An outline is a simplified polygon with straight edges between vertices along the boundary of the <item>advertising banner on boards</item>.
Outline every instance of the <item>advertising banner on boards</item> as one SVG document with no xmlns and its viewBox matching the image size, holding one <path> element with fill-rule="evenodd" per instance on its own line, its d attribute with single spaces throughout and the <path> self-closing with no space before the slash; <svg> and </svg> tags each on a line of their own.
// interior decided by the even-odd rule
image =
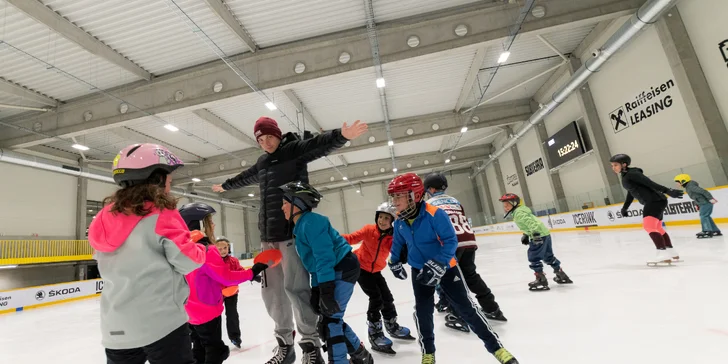
<svg viewBox="0 0 728 364">
<path fill-rule="evenodd" d="M 100 294 L 103 289 L 103 280 L 99 279 L 71 282 L 51 285 L 32 287 L 20 289 L 4 291 L 0 291 L 0 312 L 7 311 L 15 311 L 27 307 L 31 307 L 37 305 L 57 302 Z"/>
</svg>

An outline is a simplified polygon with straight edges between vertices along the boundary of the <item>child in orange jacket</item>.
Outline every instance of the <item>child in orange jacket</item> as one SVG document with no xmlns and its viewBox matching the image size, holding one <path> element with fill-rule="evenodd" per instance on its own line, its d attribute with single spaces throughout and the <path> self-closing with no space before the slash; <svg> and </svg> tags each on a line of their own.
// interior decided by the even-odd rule
<svg viewBox="0 0 728 364">
<path fill-rule="evenodd" d="M 392 341 L 385 336 L 382 329 L 382 315 L 384 319 L 384 325 L 388 333 L 394 338 L 408 340 L 414 340 L 408 328 L 401 326 L 397 323 L 397 314 L 394 304 L 394 299 L 381 272 L 387 265 L 387 260 L 392 244 L 392 224 L 396 216 L 396 211 L 390 203 L 384 202 L 376 209 L 375 218 L 376 224 L 365 225 L 362 229 L 351 234 L 341 235 L 352 245 L 362 243 L 359 249 L 355 251 L 360 263 L 361 272 L 358 282 L 363 291 L 369 298 L 369 307 L 367 313 L 369 339 L 373 350 L 391 354 L 397 353 L 392 349 Z"/>
</svg>

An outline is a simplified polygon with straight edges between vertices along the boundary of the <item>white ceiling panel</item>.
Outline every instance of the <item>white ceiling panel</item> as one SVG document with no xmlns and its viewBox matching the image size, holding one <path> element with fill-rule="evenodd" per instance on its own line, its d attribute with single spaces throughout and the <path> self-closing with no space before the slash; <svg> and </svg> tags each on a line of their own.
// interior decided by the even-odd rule
<svg viewBox="0 0 728 364">
<path fill-rule="evenodd" d="M 468 73 L 476 51 L 476 47 L 465 47 L 454 50 L 433 54 L 404 61 L 389 63 L 382 66 L 385 80 L 389 115 L 391 119 L 395 119 L 426 114 L 454 109 L 455 105 Z"/>
<path fill-rule="evenodd" d="M 351 0 L 342 1 L 320 0 L 294 1 L 282 0 L 226 0 L 225 2 L 243 25 L 257 44 L 263 47 L 267 47 L 292 41 L 359 27 L 365 26 L 366 22 L 363 1 Z"/>
<path fill-rule="evenodd" d="M 491 128 L 471 130 L 464 134 L 462 138 L 458 141 L 457 137 L 460 134 L 453 134 L 444 138 L 442 142 L 443 151 L 448 152 L 453 148 L 458 148 L 458 149 L 474 147 L 474 146 L 485 145 L 491 143 L 500 135 L 504 132 L 503 129 L 497 128 Z M 457 150 L 453 153 L 457 155 Z"/>
<path fill-rule="evenodd" d="M 440 145 L 444 136 L 438 136 L 434 137 L 426 138 L 402 143 L 398 143 L 394 145 L 395 157 L 413 155 L 422 153 L 431 152 L 439 150 Z"/>
<path fill-rule="evenodd" d="M 518 85 L 518 87 L 494 99 L 489 101 L 489 103 L 497 103 L 530 98 L 536 93 L 556 70 L 547 73 L 523 85 L 519 84 L 544 72 L 560 64 L 561 59 L 547 59 L 541 61 L 500 68 L 487 90 L 485 95 L 482 101 L 488 100 Z M 469 107 L 475 104 L 475 97 L 480 97 L 482 90 L 471 94 L 465 105 Z M 491 71 L 484 71 L 479 74 L 480 79 L 486 81 L 490 78 Z M 482 84 L 484 90 L 486 85 Z"/>
<path fill-rule="evenodd" d="M 138 80 L 138 77 L 88 52 L 37 22 L 4 1 L 0 0 L 0 37 L 6 44 L 0 45 L 0 76 L 6 79 L 56 99 L 67 100 L 93 92 L 88 85 L 73 79 L 74 77 L 89 83 L 101 89 L 105 89 Z M 69 75 L 64 75 L 61 71 L 65 72 Z"/>
<path fill-rule="evenodd" d="M 228 55 L 238 54 L 248 50 L 241 40 L 219 19 L 204 1 L 196 0 L 103 0 L 43 0 L 45 4 L 109 46 L 155 75 L 161 74 L 217 59 L 219 58 L 201 37 L 188 25 L 189 21 L 182 19 L 183 13 L 194 21 L 200 31 L 208 36 Z"/>
<path fill-rule="evenodd" d="M 358 119 L 368 123 L 375 122 L 380 122 L 384 120 L 378 90 L 376 86 L 376 75 L 373 67 L 297 84 L 292 88 L 300 100 L 322 127 L 326 130 L 340 127 L 346 120 L 349 124 Z"/>
<path fill-rule="evenodd" d="M 332 175 L 336 177 L 336 179 L 341 179 L 341 176 L 337 172 L 333 170 L 330 163 L 324 158 L 320 158 L 308 164 L 308 170 L 309 172 L 327 169 L 331 169 Z M 343 164 L 338 157 L 334 156 L 329 156 L 328 159 L 336 166 L 342 166 Z"/>
<path fill-rule="evenodd" d="M 375 160 L 390 158 L 390 154 L 388 145 L 381 147 L 359 151 L 351 152 L 343 154 L 346 159 L 348 163 L 357 163 Z M 344 146 L 344 151 L 346 148 Z"/>
<path fill-rule="evenodd" d="M 44 107 L 48 107 L 47 105 L 43 105 L 21 97 L 14 95 L 0 92 L 0 104 L 14 105 L 19 106 Z M 0 119 L 14 115 L 22 113 L 33 112 L 29 110 L 0 107 Z M 0 125 L 0 131 L 5 126 Z"/>
<path fill-rule="evenodd" d="M 485 0 L 449 0 L 445 1 L 439 0 L 373 0 L 373 7 L 376 22 L 384 22 L 417 15 L 427 13 L 477 2 L 482 2 Z"/>
</svg>

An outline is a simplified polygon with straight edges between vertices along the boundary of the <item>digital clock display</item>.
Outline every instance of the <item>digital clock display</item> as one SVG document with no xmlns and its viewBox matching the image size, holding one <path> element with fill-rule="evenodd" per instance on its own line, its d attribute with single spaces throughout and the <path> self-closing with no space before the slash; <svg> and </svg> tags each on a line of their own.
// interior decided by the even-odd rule
<svg viewBox="0 0 728 364">
<path fill-rule="evenodd" d="M 551 164 L 551 168 L 557 167 L 586 153 L 586 149 L 579 129 L 576 121 L 574 121 L 550 137 L 547 141 L 546 146 Z"/>
</svg>

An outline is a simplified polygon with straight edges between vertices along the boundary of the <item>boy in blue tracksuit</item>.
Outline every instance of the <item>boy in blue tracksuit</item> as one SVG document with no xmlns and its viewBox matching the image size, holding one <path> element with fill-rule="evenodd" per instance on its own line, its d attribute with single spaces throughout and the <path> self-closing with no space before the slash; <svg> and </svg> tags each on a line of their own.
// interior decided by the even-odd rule
<svg viewBox="0 0 728 364">
<path fill-rule="evenodd" d="M 329 364 L 349 364 L 347 353 L 351 356 L 351 364 L 373 364 L 373 358 L 350 327 L 342 320 L 360 273 L 360 264 L 350 245 L 331 225 L 328 218 L 310 211 L 318 205 L 322 196 L 316 189 L 304 182 L 292 182 L 280 187 L 284 192 L 282 209 L 286 218 L 293 227 L 293 235 L 297 252 L 301 259 L 305 269 L 311 274 L 311 307 L 321 316 L 319 320 L 319 332 L 321 339 L 327 343 Z M 324 364 L 323 358 L 309 358 L 308 363 Z"/>
<path fill-rule="evenodd" d="M 398 217 L 394 224 L 393 241 L 389 266 L 396 278 L 404 280 L 408 276 L 401 263 L 405 260 L 402 251 L 406 246 L 406 260 L 411 267 L 413 289 L 415 297 L 415 320 L 419 334 L 419 341 L 422 351 L 422 364 L 435 364 L 434 324 L 433 319 L 435 304 L 434 300 L 435 286 L 439 285 L 451 304 L 484 343 L 487 349 L 501 364 L 518 364 L 517 360 L 503 347 L 496 334 L 489 325 L 483 312 L 469 297 L 468 289 L 455 259 L 455 254 L 458 244 L 456 233 L 446 212 L 422 201 L 424 186 L 420 177 L 413 173 L 407 173 L 393 178 L 388 187 L 388 192 L 398 213 Z"/>
</svg>

